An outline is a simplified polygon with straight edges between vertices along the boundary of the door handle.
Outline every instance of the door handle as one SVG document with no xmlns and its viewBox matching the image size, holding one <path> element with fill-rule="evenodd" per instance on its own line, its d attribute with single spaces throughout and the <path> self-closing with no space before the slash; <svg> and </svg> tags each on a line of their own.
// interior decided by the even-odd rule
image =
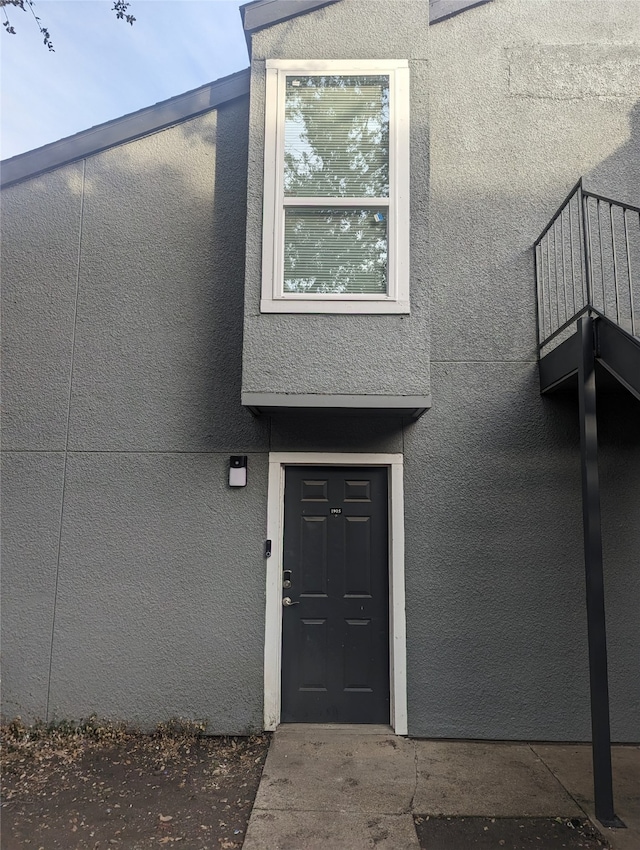
<svg viewBox="0 0 640 850">
<path fill-rule="evenodd" d="M 282 599 L 282 603 L 284 607 L 291 607 L 289 606 L 300 604 L 299 601 L 294 601 L 289 597 L 287 596 Z"/>
</svg>

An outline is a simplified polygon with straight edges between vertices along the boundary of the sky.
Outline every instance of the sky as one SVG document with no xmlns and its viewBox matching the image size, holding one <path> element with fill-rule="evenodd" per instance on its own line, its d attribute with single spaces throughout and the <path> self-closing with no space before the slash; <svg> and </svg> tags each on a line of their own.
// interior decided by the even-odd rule
<svg viewBox="0 0 640 850">
<path fill-rule="evenodd" d="M 49 31 L 56 52 L 49 53 L 30 14 L 9 8 L 8 13 L 17 35 L 0 32 L 0 159 L 5 159 L 161 101 L 245 68 L 249 63 L 239 10 L 240 0 L 131 0 L 129 12 L 137 17 L 133 27 L 115 18 L 112 0 L 35 0 L 35 11 Z"/>
</svg>

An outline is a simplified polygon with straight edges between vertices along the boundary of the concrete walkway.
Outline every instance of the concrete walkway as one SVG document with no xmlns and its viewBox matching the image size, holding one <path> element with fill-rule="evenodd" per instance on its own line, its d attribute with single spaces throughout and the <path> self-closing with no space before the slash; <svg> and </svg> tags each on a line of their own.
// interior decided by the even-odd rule
<svg viewBox="0 0 640 850">
<path fill-rule="evenodd" d="M 408 850 L 420 850 L 412 815 L 593 818 L 590 746 L 544 745 L 520 743 L 483 743 L 415 740 L 396 737 L 388 727 L 356 726 L 284 725 L 274 734 L 243 846 L 244 850 Z M 627 823 L 627 830 L 603 830 L 615 850 L 640 850 L 640 747 L 615 747 L 613 759 L 617 814 Z"/>
</svg>

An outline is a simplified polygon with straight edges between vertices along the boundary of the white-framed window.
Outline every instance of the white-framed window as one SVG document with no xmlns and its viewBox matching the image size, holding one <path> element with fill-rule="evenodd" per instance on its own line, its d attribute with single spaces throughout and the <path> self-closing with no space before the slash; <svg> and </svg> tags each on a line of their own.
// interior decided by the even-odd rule
<svg viewBox="0 0 640 850">
<path fill-rule="evenodd" d="M 409 313 L 409 72 L 407 60 L 353 61 L 266 60 L 265 152 L 261 312 L 299 313 Z"/>
</svg>

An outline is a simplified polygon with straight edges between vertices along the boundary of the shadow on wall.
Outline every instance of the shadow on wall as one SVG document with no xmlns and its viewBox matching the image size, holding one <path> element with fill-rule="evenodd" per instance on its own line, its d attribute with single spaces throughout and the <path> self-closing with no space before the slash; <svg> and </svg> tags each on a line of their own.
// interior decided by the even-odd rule
<svg viewBox="0 0 640 850">
<path fill-rule="evenodd" d="M 629 139 L 610 156 L 584 175 L 585 187 L 591 191 L 631 205 L 640 206 L 640 99 L 629 112 Z"/>
<path fill-rule="evenodd" d="M 268 447 L 268 421 L 264 418 L 256 420 L 249 411 L 241 407 L 242 349 L 243 340 L 246 231 L 248 145 L 248 101 L 245 110 L 239 110 L 237 102 L 229 108 L 219 108 L 217 116 L 216 145 L 215 187 L 210 254 L 212 268 L 218 285 L 209 289 L 209 302 L 203 306 L 210 314 L 211 330 L 203 356 L 208 367 L 201 395 L 209 404 L 208 420 L 214 423 L 220 414 L 214 407 L 218 398 L 223 397 L 223 406 L 236 408 L 238 415 L 250 425 L 251 439 L 257 440 L 262 451 Z M 185 132 L 190 132 L 187 124 Z"/>
<path fill-rule="evenodd" d="M 608 157 L 583 175 L 586 189 L 624 203 L 640 206 L 640 99 L 629 112 L 629 138 Z M 639 422 L 640 404 L 631 394 L 615 387 L 611 390 L 611 382 L 607 382 L 605 390 L 599 393 L 600 402 L 598 412 L 600 430 L 599 437 L 602 446 L 614 446 L 629 448 L 640 447 L 640 426 Z M 571 408 L 574 393 L 562 394 L 544 397 L 547 403 Z M 578 426 L 576 417 L 576 435 Z"/>
<path fill-rule="evenodd" d="M 74 361 L 74 395 L 71 414 L 73 447 L 80 450 L 107 450 L 241 452 L 266 450 L 268 426 L 240 406 L 245 234 L 248 102 L 240 97 L 217 110 L 87 160 L 87 188 L 79 301 L 79 332 Z M 96 374 L 100 374 L 100 393 L 96 392 Z"/>
<path fill-rule="evenodd" d="M 637 483 L 640 478 L 640 402 L 623 388 L 600 381 L 598 397 L 598 415 L 601 479 L 605 504 L 612 498 L 607 491 L 620 494 L 614 515 L 603 512 L 604 532 L 619 535 L 623 528 L 625 540 L 619 540 L 628 555 L 620 561 L 627 563 L 636 556 L 640 542 L 640 504 L 632 498 L 623 498 L 623 494 L 632 495 L 637 492 Z M 608 157 L 584 175 L 586 188 L 619 201 L 640 207 L 640 99 L 629 112 L 629 139 Z M 578 426 L 576 401 L 576 432 Z"/>
<path fill-rule="evenodd" d="M 613 740 L 624 738 L 620 730 L 625 720 L 619 716 L 618 706 L 628 699 L 630 688 L 629 674 L 637 669 L 637 643 L 629 639 L 634 632 L 631 628 L 640 587 L 637 570 L 640 547 L 640 500 L 637 495 L 640 478 L 640 401 L 612 380 L 603 381 L 603 371 L 599 369 L 597 406 L 603 545 L 609 640 L 609 669 Z M 596 193 L 640 207 L 640 100 L 630 112 L 629 139 L 612 154 L 584 175 L 585 187 Z M 579 432 L 577 391 L 544 398 L 544 405 L 554 407 L 560 404 L 569 416 L 570 427 L 577 440 Z M 576 465 L 581 459 L 576 451 Z"/>
</svg>

